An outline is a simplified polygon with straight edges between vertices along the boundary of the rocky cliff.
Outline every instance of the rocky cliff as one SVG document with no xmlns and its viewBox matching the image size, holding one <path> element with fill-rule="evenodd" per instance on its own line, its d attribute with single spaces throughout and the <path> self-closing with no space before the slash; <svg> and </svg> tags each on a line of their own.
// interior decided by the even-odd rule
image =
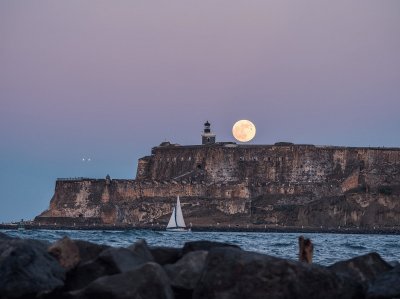
<svg viewBox="0 0 400 299">
<path fill-rule="evenodd" d="M 232 143 L 222 143 L 194 146 L 181 146 L 168 144 L 152 148 L 151 155 L 139 159 L 136 180 L 104 179 L 59 179 L 56 183 L 55 192 L 48 209 L 36 218 L 36 222 L 70 225 L 74 223 L 88 222 L 96 224 L 163 224 L 167 222 L 177 195 L 180 195 L 186 222 L 198 226 L 242 226 L 246 225 L 255 226 L 356 227 L 400 227 L 400 148 L 362 148 L 304 145 L 284 143 L 272 145 L 239 145 Z"/>
</svg>

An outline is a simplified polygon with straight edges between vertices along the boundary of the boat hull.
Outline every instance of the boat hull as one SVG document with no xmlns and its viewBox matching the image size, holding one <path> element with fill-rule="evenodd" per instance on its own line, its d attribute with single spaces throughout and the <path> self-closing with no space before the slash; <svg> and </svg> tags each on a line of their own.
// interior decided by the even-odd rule
<svg viewBox="0 0 400 299">
<path fill-rule="evenodd" d="M 167 231 L 176 232 L 188 232 L 192 230 L 185 228 L 184 228 L 166 228 Z"/>
</svg>

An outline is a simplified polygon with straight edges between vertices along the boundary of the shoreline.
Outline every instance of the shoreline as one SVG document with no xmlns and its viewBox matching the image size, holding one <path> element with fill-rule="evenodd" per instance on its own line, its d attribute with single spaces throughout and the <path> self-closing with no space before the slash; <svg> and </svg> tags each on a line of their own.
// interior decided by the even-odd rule
<svg viewBox="0 0 400 299">
<path fill-rule="evenodd" d="M 309 227 L 286 227 L 258 226 L 236 226 L 232 227 L 226 226 L 197 226 L 191 228 L 192 232 L 247 232 L 270 233 L 316 233 L 339 234 L 371 234 L 400 235 L 400 228 L 371 228 L 343 227 L 339 228 Z M 22 226 L 24 230 L 85 230 L 110 231 L 133 230 L 165 231 L 165 226 L 155 225 L 152 226 L 148 225 L 98 225 L 78 225 L 74 226 L 56 225 L 25 224 Z M 0 224 L 0 230 L 19 230 L 22 225 L 14 224 Z"/>
</svg>

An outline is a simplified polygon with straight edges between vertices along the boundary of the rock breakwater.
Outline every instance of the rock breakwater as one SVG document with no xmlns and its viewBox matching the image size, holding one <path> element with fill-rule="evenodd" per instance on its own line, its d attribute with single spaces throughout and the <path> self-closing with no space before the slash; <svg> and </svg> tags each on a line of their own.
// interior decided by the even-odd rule
<svg viewBox="0 0 400 299">
<path fill-rule="evenodd" d="M 372 253 L 336 263 L 327 267 L 274 257 L 258 253 L 245 251 L 234 245 L 209 241 L 187 242 L 182 248 L 154 247 L 148 246 L 145 240 L 140 240 L 125 248 L 116 248 L 78 240 L 72 240 L 66 237 L 51 244 L 36 240 L 12 238 L 0 233 L 0 299 L 21 298 L 68 298 L 72 299 L 101 298 L 115 299 L 130 298 L 144 299 L 219 298 L 348 298 L 395 298 L 400 296 L 400 266 L 387 264 L 377 253 Z"/>
</svg>

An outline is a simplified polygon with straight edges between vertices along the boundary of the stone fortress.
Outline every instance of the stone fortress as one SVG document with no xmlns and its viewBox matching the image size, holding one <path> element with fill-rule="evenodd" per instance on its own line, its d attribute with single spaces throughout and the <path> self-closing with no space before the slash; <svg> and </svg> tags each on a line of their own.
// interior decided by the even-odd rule
<svg viewBox="0 0 400 299">
<path fill-rule="evenodd" d="M 34 219 L 38 224 L 70 226 L 87 224 L 107 226 L 119 225 L 136 226 L 167 225 L 177 195 L 180 196 L 184 216 L 187 224 L 191 223 L 195 227 L 261 227 L 358 228 L 372 229 L 376 227 L 400 229 L 400 148 L 387 148 L 320 146 L 282 142 L 266 145 L 237 144 L 233 142 L 216 142 L 216 135 L 211 132 L 210 123 L 205 122 L 202 137 L 202 144 L 184 146 L 164 142 L 153 148 L 150 156 L 139 158 L 136 179 L 92 179 L 88 178 L 60 179 L 56 181 L 55 192 L 48 209 Z"/>
</svg>

